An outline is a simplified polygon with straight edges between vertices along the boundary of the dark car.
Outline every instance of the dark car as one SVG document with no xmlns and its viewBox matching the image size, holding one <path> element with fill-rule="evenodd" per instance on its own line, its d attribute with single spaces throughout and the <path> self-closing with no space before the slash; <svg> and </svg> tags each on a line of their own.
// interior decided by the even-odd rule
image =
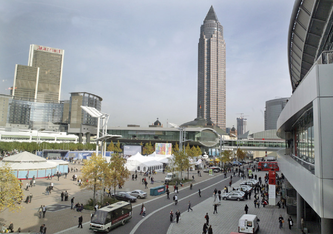
<svg viewBox="0 0 333 234">
<path fill-rule="evenodd" d="M 119 192 L 113 195 L 115 199 L 116 198 L 118 200 L 132 202 L 136 202 L 137 198 L 125 192 Z"/>
</svg>

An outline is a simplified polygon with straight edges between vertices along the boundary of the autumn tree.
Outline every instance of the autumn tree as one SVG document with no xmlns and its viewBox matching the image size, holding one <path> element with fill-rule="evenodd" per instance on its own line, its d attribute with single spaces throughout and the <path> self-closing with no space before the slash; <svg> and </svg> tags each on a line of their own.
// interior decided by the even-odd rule
<svg viewBox="0 0 333 234">
<path fill-rule="evenodd" d="M 115 146 L 113 142 L 114 141 L 111 141 L 107 148 L 107 151 L 115 152 Z"/>
<path fill-rule="evenodd" d="M 230 157 L 232 156 L 232 151 L 228 150 L 224 150 L 224 152 L 223 150 L 220 156 L 220 161 L 225 164 L 226 163 L 230 161 Z"/>
<path fill-rule="evenodd" d="M 22 206 L 20 204 L 22 200 L 23 194 L 23 192 L 21 186 L 21 182 L 12 174 L 11 169 L 8 165 L 7 165 L 0 167 L 0 213 L 6 210 L 7 209 L 12 212 L 21 210 Z"/>
<path fill-rule="evenodd" d="M 174 156 L 171 160 L 171 169 L 175 170 L 176 171 L 180 171 L 181 173 L 181 179 L 182 177 L 182 172 L 187 169 L 189 168 L 190 164 L 189 158 L 184 151 L 174 151 Z"/>
<path fill-rule="evenodd" d="M 246 152 L 242 150 L 239 148 L 238 148 L 236 153 L 238 160 L 244 160 L 246 156 Z"/>
<path fill-rule="evenodd" d="M 93 190 L 93 205 L 95 205 L 96 201 L 96 191 L 102 189 L 106 186 L 108 185 L 108 181 L 110 180 L 111 176 L 111 171 L 109 167 L 109 165 L 104 158 L 100 155 L 96 156 L 96 155 L 97 154 L 93 153 L 89 160 L 84 160 L 83 162 L 84 164 L 81 170 L 82 174 L 82 184 L 80 188 L 82 189 L 87 188 L 85 189 Z"/>
<path fill-rule="evenodd" d="M 111 172 L 110 177 L 110 185 L 112 185 L 114 189 L 114 194 L 116 191 L 116 187 L 118 186 L 122 186 L 124 185 L 127 178 L 129 178 L 130 174 L 129 170 L 125 167 L 126 159 L 125 159 L 118 154 L 113 154 L 110 161 L 109 168 Z"/>
<path fill-rule="evenodd" d="M 150 141 L 149 144 L 147 142 L 143 148 L 143 155 L 147 155 L 152 154 L 155 150 L 151 143 Z"/>
</svg>

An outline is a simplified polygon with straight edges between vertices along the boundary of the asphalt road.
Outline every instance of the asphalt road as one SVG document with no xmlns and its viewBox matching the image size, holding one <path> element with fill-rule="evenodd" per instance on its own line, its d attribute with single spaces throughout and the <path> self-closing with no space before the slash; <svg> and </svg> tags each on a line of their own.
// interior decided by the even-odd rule
<svg viewBox="0 0 333 234">
<path fill-rule="evenodd" d="M 130 234 L 139 233 L 158 233 L 166 233 L 170 225 L 169 213 L 172 209 L 174 213 L 178 210 L 181 212 L 187 211 L 189 200 L 191 203 L 192 207 L 206 199 L 213 196 L 214 189 L 223 191 L 224 186 L 228 186 L 230 178 L 224 178 L 223 174 L 219 173 L 212 176 L 212 177 L 193 185 L 193 189 L 191 190 L 187 187 L 179 190 L 178 199 L 178 205 L 175 205 L 172 199 L 173 194 L 173 188 L 169 189 L 171 190 L 170 199 L 166 199 L 166 194 L 161 195 L 151 200 L 147 201 L 143 199 L 138 200 L 136 205 L 133 204 L 133 215 L 131 220 L 123 226 L 120 226 L 110 231 L 115 234 L 132 233 Z M 87 222 L 83 225 L 83 229 L 79 229 L 74 227 L 58 233 L 69 233 L 73 234 L 78 233 L 93 233 L 89 229 L 89 222 Z M 146 209 L 146 218 L 139 215 L 142 202 L 144 202 Z M 233 183 L 237 181 L 239 177 L 233 177 Z M 198 189 L 201 189 L 201 198 L 198 194 Z M 197 212 L 194 209 L 193 212 Z M 230 176 L 229 172 L 228 176 Z"/>
</svg>

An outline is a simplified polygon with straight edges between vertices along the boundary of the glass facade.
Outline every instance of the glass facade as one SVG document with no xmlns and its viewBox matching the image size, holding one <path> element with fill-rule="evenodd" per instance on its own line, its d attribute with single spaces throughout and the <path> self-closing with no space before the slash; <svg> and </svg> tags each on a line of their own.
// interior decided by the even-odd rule
<svg viewBox="0 0 333 234">
<path fill-rule="evenodd" d="M 314 139 L 313 118 L 313 108 L 311 108 L 305 112 L 298 120 L 295 125 L 294 129 L 296 146 L 295 156 L 309 163 L 313 164 L 315 163 L 314 156 L 315 158 L 314 151 Z"/>
</svg>

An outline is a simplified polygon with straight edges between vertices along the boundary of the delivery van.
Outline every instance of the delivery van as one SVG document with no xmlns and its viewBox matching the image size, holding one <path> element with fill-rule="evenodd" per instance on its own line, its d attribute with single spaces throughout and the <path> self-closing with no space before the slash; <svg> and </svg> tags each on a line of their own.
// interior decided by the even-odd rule
<svg viewBox="0 0 333 234">
<path fill-rule="evenodd" d="M 260 221 L 256 215 L 250 214 L 245 214 L 239 219 L 238 226 L 238 232 L 241 233 L 256 233 L 258 230 L 259 232 L 259 221 Z"/>
<path fill-rule="evenodd" d="M 166 177 L 165 178 L 165 182 L 170 182 L 175 176 L 175 174 L 171 173 L 167 173 Z"/>
</svg>

